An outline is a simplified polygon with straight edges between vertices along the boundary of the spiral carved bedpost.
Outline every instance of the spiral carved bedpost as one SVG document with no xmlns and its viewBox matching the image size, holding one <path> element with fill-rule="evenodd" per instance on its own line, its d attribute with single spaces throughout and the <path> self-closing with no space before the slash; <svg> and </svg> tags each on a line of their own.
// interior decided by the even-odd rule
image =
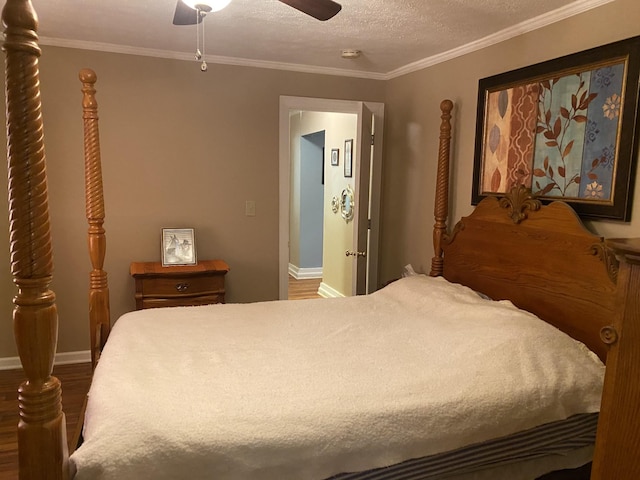
<svg viewBox="0 0 640 480">
<path fill-rule="evenodd" d="M 48 204 L 46 171 L 40 96 L 38 58 L 41 52 L 38 43 L 36 14 L 29 0 L 8 0 L 2 12 L 2 19 L 5 26 L 3 49 L 6 55 L 6 79 L 7 141 L 11 269 L 18 292 L 14 299 L 14 333 L 18 351 L 27 379 L 18 389 L 18 400 L 20 417 L 18 425 L 19 475 L 20 480 L 53 479 L 66 479 L 68 454 L 65 419 L 61 402 L 61 386 L 59 380 L 51 375 L 58 337 L 58 318 L 54 292 L 50 290 L 53 267 Z"/>
<path fill-rule="evenodd" d="M 101 351 L 106 341 L 110 331 L 109 288 L 108 290 L 107 274 L 103 269 L 106 247 L 105 231 L 103 227 L 105 213 L 103 192 L 98 121 L 98 107 L 95 95 L 96 91 L 94 86 L 97 79 L 95 72 L 89 69 L 81 69 L 79 76 L 82 83 L 83 103 L 85 174 L 86 215 L 89 226 L 88 231 L 88 245 L 92 268 L 90 275 L 89 308 L 90 316 L 90 331 L 92 364 L 95 369 Z"/>
<path fill-rule="evenodd" d="M 442 243 L 446 234 L 447 226 L 449 191 L 449 169 L 450 153 L 451 125 L 450 121 L 453 104 L 451 100 L 442 100 L 440 107 L 442 112 L 441 119 L 440 133 L 435 204 L 434 211 L 435 221 L 433 233 L 434 253 L 432 260 L 430 276 L 440 276 L 443 272 L 443 258 Z"/>
</svg>

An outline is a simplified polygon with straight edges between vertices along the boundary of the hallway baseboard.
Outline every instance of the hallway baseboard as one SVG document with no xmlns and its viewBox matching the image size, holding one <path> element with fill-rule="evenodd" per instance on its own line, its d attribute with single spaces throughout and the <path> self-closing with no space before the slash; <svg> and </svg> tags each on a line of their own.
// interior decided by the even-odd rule
<svg viewBox="0 0 640 480">
<path fill-rule="evenodd" d="M 289 275 L 298 280 L 303 279 L 322 278 L 323 271 L 322 267 L 302 268 L 289 263 L 288 268 Z"/>
</svg>

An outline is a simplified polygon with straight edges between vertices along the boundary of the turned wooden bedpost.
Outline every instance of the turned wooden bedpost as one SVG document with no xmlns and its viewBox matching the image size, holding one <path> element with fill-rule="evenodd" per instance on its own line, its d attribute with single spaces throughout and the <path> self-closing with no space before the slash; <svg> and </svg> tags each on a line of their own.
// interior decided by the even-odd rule
<svg viewBox="0 0 640 480">
<path fill-rule="evenodd" d="M 89 308 L 90 316 L 90 334 L 92 365 L 95 369 L 101 351 L 106 341 L 110 331 L 109 288 L 108 290 L 107 274 L 103 269 L 106 247 L 106 238 L 103 226 L 105 214 L 101 165 L 98 120 L 98 107 L 95 95 L 96 91 L 94 86 L 97 79 L 95 72 L 89 69 L 81 69 L 79 76 L 82 83 L 83 103 L 85 177 L 86 217 L 89 225 L 88 232 L 88 245 L 92 268 L 90 275 Z"/>
<path fill-rule="evenodd" d="M 603 329 L 601 335 L 604 342 L 611 346 L 607 355 L 604 385 L 591 478 L 595 480 L 635 480 L 640 478 L 640 457 L 637 452 L 640 445 L 640 386 L 638 381 L 640 374 L 640 295 L 640 238 L 633 239 L 611 239 L 606 241 L 607 246 L 612 249 L 620 260 L 620 264 L 617 278 L 618 288 L 617 314 L 610 326 Z"/>
<path fill-rule="evenodd" d="M 38 45 L 36 14 L 29 0 L 8 0 L 2 12 L 5 38 L 3 48 L 6 54 L 6 84 L 7 138 L 11 269 L 18 292 L 14 299 L 14 333 L 18 351 L 27 379 L 18 389 L 18 401 L 20 417 L 18 425 L 19 479 L 66 479 L 68 455 L 65 419 L 61 402 L 61 386 L 58 379 L 51 376 L 58 337 L 58 319 L 54 292 L 49 289 L 53 269 L 47 191 L 47 184 L 39 83 L 38 58 L 41 52 Z"/>
<path fill-rule="evenodd" d="M 432 260 L 430 276 L 440 276 L 443 272 L 442 244 L 447 228 L 448 205 L 449 195 L 449 171 L 450 153 L 451 125 L 450 121 L 453 104 L 451 100 L 443 100 L 440 106 L 442 113 L 441 118 L 438 157 L 437 179 L 434 211 L 435 221 L 433 233 L 434 253 Z"/>
</svg>

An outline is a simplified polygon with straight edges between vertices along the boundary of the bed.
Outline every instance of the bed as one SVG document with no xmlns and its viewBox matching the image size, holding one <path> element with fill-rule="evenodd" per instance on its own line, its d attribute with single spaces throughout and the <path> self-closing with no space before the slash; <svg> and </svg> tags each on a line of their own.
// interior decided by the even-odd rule
<svg viewBox="0 0 640 480">
<path fill-rule="evenodd" d="M 59 380 L 51 376 L 57 339 L 56 297 L 50 289 L 52 262 L 38 73 L 37 19 L 29 1 L 9 0 L 3 11 L 5 32 L 11 267 L 17 288 L 14 313 L 16 342 L 27 380 L 20 386 L 18 438 L 21 479 L 116 478 L 216 478 L 374 479 L 389 478 L 523 479 L 584 465 L 593 458 L 591 479 L 640 479 L 640 386 L 640 240 L 632 239 L 605 240 L 587 231 L 576 214 L 564 203 L 542 204 L 520 187 L 501 199 L 487 198 L 451 229 L 447 223 L 452 101 L 442 101 L 432 267 L 429 274 L 404 277 L 368 296 L 340 299 L 156 309 L 119 318 L 110 332 L 107 277 L 102 268 L 106 248 L 94 72 L 82 71 L 85 132 L 87 210 L 91 264 L 89 301 L 92 359 L 97 365 L 87 407 L 84 442 L 69 458 Z M 126 343 L 141 329 L 148 333 L 150 322 L 163 326 L 154 339 L 184 334 L 172 347 Z M 131 350 L 140 350 L 135 370 L 125 369 Z M 191 327 L 176 329 L 175 315 L 186 315 Z M 244 325 L 239 336 L 228 325 L 240 321 Z M 107 422 L 112 417 L 123 417 L 126 424 Z M 167 423 L 170 435 L 155 427 Z M 141 439 L 134 434 L 151 425 Z M 175 454 L 186 446 L 187 457 Z M 177 357 L 165 355 L 173 347 Z M 134 443 L 120 445 L 129 436 Z M 159 443 L 169 449 L 151 449 Z"/>
</svg>

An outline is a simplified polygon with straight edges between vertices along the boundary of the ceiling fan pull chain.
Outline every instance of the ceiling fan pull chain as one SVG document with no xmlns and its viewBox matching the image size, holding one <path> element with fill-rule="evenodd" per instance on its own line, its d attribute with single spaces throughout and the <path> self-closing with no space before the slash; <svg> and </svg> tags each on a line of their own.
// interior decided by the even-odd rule
<svg viewBox="0 0 640 480">
<path fill-rule="evenodd" d="M 200 68 L 202 72 L 206 72 L 208 68 L 207 64 L 204 58 L 205 56 L 205 24 L 204 17 L 206 16 L 206 12 L 202 11 L 198 11 L 198 14 L 203 16 L 202 17 L 201 27 L 202 33 L 202 55 L 201 53 L 202 62 Z"/>
<path fill-rule="evenodd" d="M 202 56 L 202 54 L 200 50 L 200 32 L 199 34 L 200 26 L 200 10 L 196 5 L 196 13 L 197 17 L 196 26 L 196 51 L 195 56 L 196 60 L 201 60 Z"/>
</svg>

